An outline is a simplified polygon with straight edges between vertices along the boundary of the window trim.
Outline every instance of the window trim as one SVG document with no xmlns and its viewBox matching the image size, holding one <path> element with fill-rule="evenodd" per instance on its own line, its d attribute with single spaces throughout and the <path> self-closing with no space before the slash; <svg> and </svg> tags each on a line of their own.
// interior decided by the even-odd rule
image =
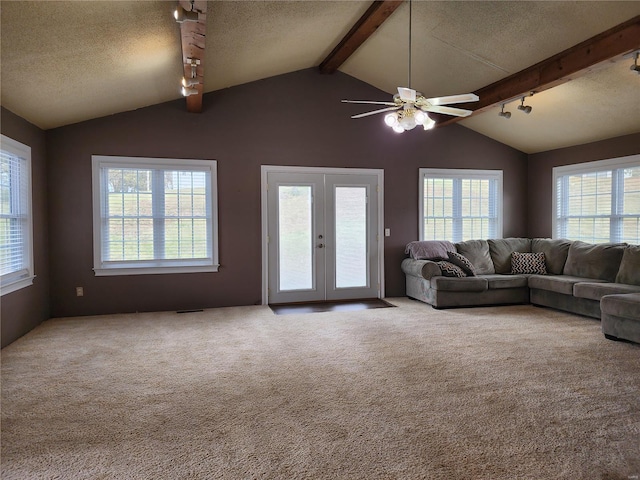
<svg viewBox="0 0 640 480">
<path fill-rule="evenodd" d="M 551 213 L 552 233 L 552 239 L 563 238 L 559 236 L 558 227 L 558 181 L 560 177 L 576 174 L 586 174 L 627 168 L 640 166 L 640 154 L 634 155 L 580 163 L 553 167 L 552 172 L 552 209 Z M 614 242 L 610 234 L 610 242 Z"/>
<path fill-rule="evenodd" d="M 18 271 L 3 275 L 0 281 L 0 297 L 32 285 L 35 277 L 34 262 L 34 247 L 32 199 L 32 170 L 31 147 L 3 135 L 1 135 L 1 149 L 15 156 L 24 160 L 27 179 L 26 204 L 26 208 L 28 219 L 26 233 L 28 237 L 27 241 L 27 245 L 23 254 L 23 263 L 27 268 Z"/>
<path fill-rule="evenodd" d="M 503 209 L 503 170 L 456 169 L 423 168 L 419 168 L 418 185 L 419 189 L 418 208 L 418 224 L 419 240 L 424 242 L 424 179 L 427 174 L 437 178 L 458 179 L 471 179 L 494 180 L 497 182 L 497 197 L 495 206 L 497 214 L 496 227 L 496 238 L 502 238 L 503 232 L 503 218 L 504 214 Z"/>
<path fill-rule="evenodd" d="M 211 160 L 137 157 L 111 156 L 92 155 L 93 225 L 94 271 L 96 276 L 196 273 L 203 272 L 217 272 L 219 268 L 218 243 L 218 205 L 217 182 L 217 161 Z M 210 192 L 211 228 L 209 233 L 211 237 L 211 259 L 197 259 L 112 261 L 106 262 L 102 260 L 102 220 L 101 216 L 102 198 L 102 192 L 105 187 L 101 174 L 101 169 L 110 167 L 119 168 L 132 168 L 139 167 L 143 168 L 174 169 L 188 169 L 194 171 L 210 171 Z M 188 260 L 190 265 L 184 265 Z"/>
</svg>

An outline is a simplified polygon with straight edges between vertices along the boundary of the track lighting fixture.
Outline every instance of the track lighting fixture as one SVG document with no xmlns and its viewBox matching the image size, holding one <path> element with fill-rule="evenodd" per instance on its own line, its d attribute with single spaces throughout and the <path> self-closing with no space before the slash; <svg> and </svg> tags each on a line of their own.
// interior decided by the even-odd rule
<svg viewBox="0 0 640 480">
<path fill-rule="evenodd" d="M 197 77 L 197 66 L 201 63 L 200 59 L 188 58 L 188 63 L 184 64 L 191 67 L 191 78 L 183 77 L 181 83 L 181 92 L 183 96 L 187 96 L 194 95 L 199 93 L 197 88 L 192 88 L 201 83 Z"/>
<path fill-rule="evenodd" d="M 640 74 L 640 65 L 638 65 L 638 60 L 640 55 L 640 51 L 636 51 L 633 55 L 634 59 L 634 66 L 633 64 L 630 68 L 630 70 L 634 71 L 639 74 Z"/>
<path fill-rule="evenodd" d="M 181 90 L 182 95 L 186 97 L 193 95 L 198 94 L 198 90 L 196 88 L 188 87 L 183 86 Z"/>
<path fill-rule="evenodd" d="M 511 116 L 511 112 L 508 111 L 504 112 L 505 104 L 502 104 L 502 108 L 500 113 L 499 111 L 499 116 L 509 119 Z"/>
<path fill-rule="evenodd" d="M 174 16 L 175 20 L 179 23 L 188 22 L 198 22 L 198 12 L 194 8 L 194 1 L 192 0 L 191 3 L 191 10 L 189 11 L 186 10 L 180 5 L 177 6 L 174 12 Z"/>
<path fill-rule="evenodd" d="M 196 78 L 192 78 L 188 79 L 185 77 L 183 77 L 182 82 L 181 82 L 183 87 L 192 87 L 199 84 L 200 83 L 198 79 Z"/>
<path fill-rule="evenodd" d="M 530 106 L 525 106 L 524 103 L 525 97 L 522 97 L 521 101 L 521 105 L 517 107 L 517 108 L 527 114 L 531 113 L 532 109 L 532 107 Z"/>
</svg>

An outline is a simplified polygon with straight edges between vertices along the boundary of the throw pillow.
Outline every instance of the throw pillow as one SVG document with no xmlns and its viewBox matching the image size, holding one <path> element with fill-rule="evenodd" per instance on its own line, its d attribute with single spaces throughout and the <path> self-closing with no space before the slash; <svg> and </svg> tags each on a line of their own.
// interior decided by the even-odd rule
<svg viewBox="0 0 640 480">
<path fill-rule="evenodd" d="M 511 274 L 535 274 L 546 275 L 547 273 L 545 261 L 545 256 L 544 252 L 532 253 L 513 252 L 511 262 Z"/>
<path fill-rule="evenodd" d="M 448 277 L 466 277 L 465 272 L 458 266 L 451 263 L 447 261 L 439 261 L 435 263 L 439 266 L 443 276 Z"/>
<path fill-rule="evenodd" d="M 465 272 L 467 276 L 475 276 L 475 269 L 470 261 L 464 256 L 456 252 L 448 252 L 448 261 L 453 264 L 458 266 Z"/>
</svg>

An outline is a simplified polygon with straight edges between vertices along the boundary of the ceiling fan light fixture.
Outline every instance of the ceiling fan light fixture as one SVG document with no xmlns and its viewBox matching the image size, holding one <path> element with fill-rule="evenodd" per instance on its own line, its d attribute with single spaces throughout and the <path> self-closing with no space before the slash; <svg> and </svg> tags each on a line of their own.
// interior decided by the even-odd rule
<svg viewBox="0 0 640 480">
<path fill-rule="evenodd" d="M 399 124 L 397 124 L 392 127 L 392 128 L 394 132 L 398 133 L 402 133 L 406 130 Z"/>
<path fill-rule="evenodd" d="M 389 127 L 393 127 L 398 124 L 398 117 L 397 113 L 393 112 L 395 113 L 390 113 L 385 116 L 384 118 L 385 124 L 389 126 Z"/>
<path fill-rule="evenodd" d="M 416 110 L 415 115 L 414 113 L 414 118 L 417 125 L 424 125 L 424 124 L 427 120 L 429 118 L 426 113 L 420 110 Z"/>
<path fill-rule="evenodd" d="M 425 114 L 427 118 L 425 122 L 422 125 L 424 130 L 430 130 L 434 128 L 436 124 L 436 122 L 427 115 Z"/>
</svg>

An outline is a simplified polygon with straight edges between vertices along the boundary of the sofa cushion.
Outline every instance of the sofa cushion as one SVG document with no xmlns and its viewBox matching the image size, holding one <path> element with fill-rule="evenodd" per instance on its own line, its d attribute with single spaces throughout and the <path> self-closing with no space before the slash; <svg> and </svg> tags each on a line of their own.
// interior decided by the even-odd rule
<svg viewBox="0 0 640 480">
<path fill-rule="evenodd" d="M 583 277 L 586 279 L 599 279 L 614 282 L 620 266 L 621 261 L 626 245 L 622 243 L 591 244 L 580 241 L 574 241 L 569 248 L 568 257 L 563 272 L 564 275 Z"/>
<path fill-rule="evenodd" d="M 613 294 L 640 293 L 640 286 L 615 283 L 605 283 L 581 282 L 575 284 L 573 288 L 573 295 L 576 297 L 585 298 L 600 301 L 603 296 Z"/>
<path fill-rule="evenodd" d="M 640 246 L 634 245 L 628 245 L 625 249 L 622 258 L 619 270 L 616 277 L 615 282 L 634 285 L 640 285 Z"/>
<path fill-rule="evenodd" d="M 464 256 L 456 252 L 448 252 L 449 262 L 461 268 L 465 272 L 467 276 L 475 276 L 475 269 L 470 261 Z"/>
<path fill-rule="evenodd" d="M 433 277 L 430 282 L 432 289 L 444 291 L 467 292 L 481 292 L 487 290 L 488 283 L 486 279 L 478 277 L 452 278 L 441 276 L 437 277 Z"/>
<path fill-rule="evenodd" d="M 604 280 L 594 279 L 587 279 L 580 277 L 564 275 L 531 275 L 528 279 L 529 288 L 552 291 L 558 293 L 569 295 L 573 295 L 573 287 L 576 283 L 583 282 L 591 282 L 595 283 L 600 282 L 604 282 Z"/>
<path fill-rule="evenodd" d="M 608 295 L 602 298 L 600 303 L 601 311 L 606 314 L 613 315 L 624 318 L 631 318 L 636 319 L 640 318 L 640 293 L 633 293 L 631 294 L 622 294 Z"/>
<path fill-rule="evenodd" d="M 510 274 L 538 274 L 543 275 L 547 274 L 545 260 L 545 256 L 544 252 L 530 253 L 512 252 L 511 270 Z"/>
<path fill-rule="evenodd" d="M 418 260 L 423 259 L 429 260 L 434 259 L 446 259 L 448 251 L 457 251 L 453 243 L 448 241 L 412 241 L 406 245 L 405 254 L 409 254 L 412 259 Z"/>
<path fill-rule="evenodd" d="M 466 273 L 458 266 L 450 262 L 446 261 L 438 261 L 434 263 L 436 263 L 440 269 L 443 276 L 448 277 L 467 277 Z"/>
<path fill-rule="evenodd" d="M 491 239 L 487 241 L 489 246 L 490 254 L 495 269 L 495 273 L 502 274 L 506 274 L 511 272 L 511 258 L 513 252 L 531 252 L 531 239 L 525 238 L 504 238 L 502 239 Z"/>
<path fill-rule="evenodd" d="M 477 275 L 484 274 L 492 274 L 496 272 L 490 255 L 489 246 L 486 240 L 469 240 L 460 243 L 456 243 L 457 252 L 466 257 L 473 265 Z"/>
<path fill-rule="evenodd" d="M 488 289 L 499 289 L 516 288 L 527 287 L 528 283 L 528 278 L 524 275 L 511 275 L 493 274 L 491 275 L 484 275 L 480 278 L 486 279 L 488 284 Z"/>
<path fill-rule="evenodd" d="M 571 240 L 564 239 L 532 238 L 531 251 L 534 253 L 545 253 L 545 263 L 548 274 L 562 275 L 568 254 L 569 248 L 572 243 Z"/>
</svg>

